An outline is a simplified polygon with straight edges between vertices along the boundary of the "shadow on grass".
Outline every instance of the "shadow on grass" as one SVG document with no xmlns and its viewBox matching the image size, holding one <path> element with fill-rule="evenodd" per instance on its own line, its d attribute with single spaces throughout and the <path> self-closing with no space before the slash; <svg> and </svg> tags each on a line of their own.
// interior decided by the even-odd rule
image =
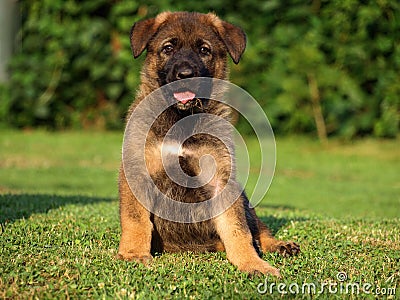
<svg viewBox="0 0 400 300">
<path fill-rule="evenodd" d="M 281 205 L 269 204 L 266 204 L 262 205 L 262 208 L 271 209 L 281 210 L 294 211 L 295 209 L 295 207 L 294 206 L 286 205 Z"/>
<path fill-rule="evenodd" d="M 275 235 L 281 228 L 286 226 L 289 223 L 293 221 L 300 222 L 307 221 L 308 219 L 309 218 L 299 217 L 295 217 L 291 218 L 281 217 L 278 218 L 273 216 L 262 216 L 264 217 L 260 217 L 261 221 L 265 224 L 267 225 L 273 235 Z"/>
<path fill-rule="evenodd" d="M 112 198 L 103 198 L 84 196 L 65 196 L 57 195 L 35 194 L 4 194 L 0 196 L 0 224 L 11 222 L 23 218 L 27 218 L 31 215 L 37 213 L 45 213 L 52 209 L 53 209 L 70 204 L 86 205 L 101 202 L 110 202 L 116 200 Z"/>
<path fill-rule="evenodd" d="M 76 195 L 71 196 L 67 195 L 27 194 L 0 194 L 0 224 L 8 223 L 23 218 L 29 218 L 32 214 L 39 213 L 46 213 L 52 209 L 71 204 L 86 205 L 102 202 L 109 202 L 117 200 L 113 198 L 105 198 Z M 296 217 L 292 218 L 268 216 L 264 216 L 259 218 L 266 224 L 274 235 L 281 228 L 285 226 L 292 221 L 306 221 L 307 218 Z M 264 205 L 263 208 L 268 208 L 282 210 L 293 210 L 294 208 L 287 206 Z"/>
<path fill-rule="evenodd" d="M 260 218 L 264 224 L 268 225 L 267 226 L 270 230 L 273 235 L 275 235 L 281 228 L 286 226 L 289 223 L 293 221 L 300 222 L 309 220 L 308 219 L 308 218 L 296 216 L 297 217 L 276 217 L 271 215 L 267 215 L 265 216 L 261 216 Z M 296 210 L 295 207 L 287 205 L 277 205 L 265 204 L 267 205 L 262 205 L 262 208 L 271 211 L 275 210 L 282 211 L 292 212 Z"/>
</svg>

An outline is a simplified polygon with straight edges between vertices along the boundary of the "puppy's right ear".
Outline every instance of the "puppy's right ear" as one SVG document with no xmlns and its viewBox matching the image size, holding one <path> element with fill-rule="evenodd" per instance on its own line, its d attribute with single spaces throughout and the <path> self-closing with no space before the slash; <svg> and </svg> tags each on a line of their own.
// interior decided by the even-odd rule
<svg viewBox="0 0 400 300">
<path fill-rule="evenodd" d="M 131 29 L 130 36 L 131 47 L 133 54 L 134 58 L 137 58 L 147 47 L 149 42 L 163 23 L 167 21 L 171 14 L 171 12 L 167 11 L 159 14 L 154 18 L 140 21 L 134 24 Z"/>
<path fill-rule="evenodd" d="M 130 39 L 131 47 L 134 58 L 137 58 L 146 48 L 150 40 L 155 33 L 157 29 L 155 25 L 155 19 L 153 18 L 151 19 L 143 20 L 135 23 L 131 29 L 130 35 Z"/>
</svg>

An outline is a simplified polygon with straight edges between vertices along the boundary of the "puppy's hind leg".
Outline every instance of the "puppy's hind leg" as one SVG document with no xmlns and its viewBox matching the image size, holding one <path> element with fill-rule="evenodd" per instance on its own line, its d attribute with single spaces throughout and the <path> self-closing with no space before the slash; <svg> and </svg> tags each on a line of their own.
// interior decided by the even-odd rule
<svg viewBox="0 0 400 300">
<path fill-rule="evenodd" d="M 267 227 L 258 217 L 255 212 L 254 208 L 247 206 L 246 209 L 249 213 L 248 214 L 248 222 L 254 226 L 255 226 L 255 230 L 252 230 L 255 239 L 259 241 L 260 247 L 262 252 L 278 252 L 284 256 L 288 256 L 297 255 L 300 251 L 300 246 L 296 243 L 292 241 L 286 241 L 278 240 L 272 235 L 270 231 Z M 248 205 L 248 200 L 246 204 Z"/>
</svg>

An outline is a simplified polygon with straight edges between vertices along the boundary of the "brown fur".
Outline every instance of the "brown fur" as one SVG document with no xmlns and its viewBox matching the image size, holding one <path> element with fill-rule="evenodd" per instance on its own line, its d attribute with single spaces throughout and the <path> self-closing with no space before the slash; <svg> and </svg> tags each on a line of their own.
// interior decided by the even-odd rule
<svg viewBox="0 0 400 300">
<path fill-rule="evenodd" d="M 299 246 L 292 242 L 277 241 L 264 224 L 259 220 L 244 193 L 222 214 L 210 220 L 194 223 L 179 223 L 165 220 L 147 211 L 132 193 L 125 177 L 125 171 L 121 165 L 119 180 L 120 212 L 122 234 L 119 249 L 119 258 L 146 263 L 152 259 L 151 253 L 186 251 L 202 252 L 207 251 L 226 251 L 228 259 L 241 270 L 246 272 L 279 275 L 279 271 L 260 258 L 259 251 L 276 251 L 289 255 L 299 253 Z M 131 32 L 132 53 L 136 59 L 145 49 L 147 54 L 141 75 L 141 83 L 136 100 L 130 109 L 127 118 L 129 118 L 139 102 L 152 92 L 161 86 L 175 80 L 180 76 L 179 69 L 194 71 L 189 77 L 204 76 L 228 80 L 227 53 L 237 64 L 245 48 L 246 41 L 245 36 L 241 29 L 221 20 L 213 14 L 205 14 L 181 12 L 177 13 L 164 12 L 153 19 L 141 21 L 134 25 Z M 145 158 L 148 172 L 160 191 L 167 194 L 176 201 L 187 202 L 200 202 L 210 198 L 225 186 L 229 177 L 234 170 L 228 148 L 221 141 L 207 134 L 198 134 L 190 137 L 183 145 L 184 152 L 179 161 L 182 168 L 189 176 L 199 175 L 199 158 L 205 154 L 210 154 L 216 161 L 216 173 L 210 182 L 203 187 L 192 189 L 181 187 L 169 179 L 162 166 L 160 146 L 167 130 L 184 116 L 201 112 L 210 113 L 230 120 L 232 113 L 229 107 L 212 100 L 205 102 L 192 102 L 187 105 L 179 104 L 172 106 L 159 116 L 152 126 L 146 140 Z M 210 53 L 204 50 L 203 46 L 211 49 Z M 172 43 L 171 52 L 168 43 Z"/>
</svg>

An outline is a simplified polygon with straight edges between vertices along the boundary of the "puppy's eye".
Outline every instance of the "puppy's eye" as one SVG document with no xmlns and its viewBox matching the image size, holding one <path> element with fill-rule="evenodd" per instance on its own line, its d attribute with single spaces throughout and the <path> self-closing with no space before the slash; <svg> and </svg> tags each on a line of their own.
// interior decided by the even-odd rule
<svg viewBox="0 0 400 300">
<path fill-rule="evenodd" d="M 172 53 L 172 52 L 174 49 L 173 45 L 169 44 L 168 44 L 164 46 L 162 50 L 163 53 L 168 54 Z"/>
<path fill-rule="evenodd" d="M 209 55 L 211 54 L 211 50 L 210 48 L 206 46 L 201 46 L 199 50 L 202 55 Z"/>
</svg>

